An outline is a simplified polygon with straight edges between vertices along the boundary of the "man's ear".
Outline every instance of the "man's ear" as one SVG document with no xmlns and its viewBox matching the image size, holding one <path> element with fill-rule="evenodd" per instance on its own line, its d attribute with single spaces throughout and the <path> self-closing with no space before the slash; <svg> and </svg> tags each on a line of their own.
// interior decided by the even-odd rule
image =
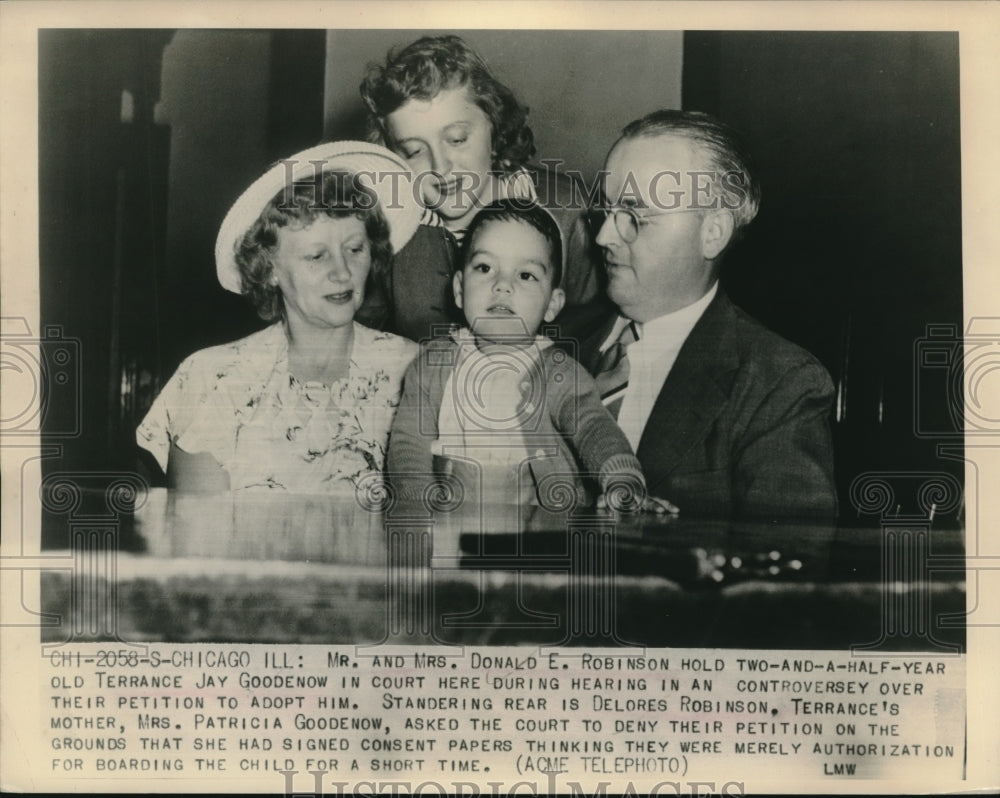
<svg viewBox="0 0 1000 798">
<path fill-rule="evenodd" d="M 463 274 L 462 270 L 457 270 L 454 276 L 452 285 L 455 302 L 459 309 L 463 309 L 463 303 L 462 299 L 463 295 Z"/>
<path fill-rule="evenodd" d="M 545 313 L 543 317 L 545 322 L 552 322 L 562 309 L 565 303 L 566 297 L 564 290 L 561 288 L 554 288 Z"/>
<path fill-rule="evenodd" d="M 703 257 L 708 260 L 713 260 L 719 257 L 731 241 L 734 230 L 735 222 L 732 211 L 725 209 L 710 212 L 704 219 L 701 228 L 701 245 Z"/>
</svg>

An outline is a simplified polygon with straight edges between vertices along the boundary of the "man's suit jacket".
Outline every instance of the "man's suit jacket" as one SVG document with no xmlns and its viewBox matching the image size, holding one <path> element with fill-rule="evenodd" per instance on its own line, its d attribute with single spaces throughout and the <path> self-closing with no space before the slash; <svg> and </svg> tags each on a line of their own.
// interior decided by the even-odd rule
<svg viewBox="0 0 1000 798">
<path fill-rule="evenodd" d="M 650 494 L 670 500 L 679 507 L 682 517 L 731 517 L 748 519 L 835 518 L 837 509 L 830 421 L 834 390 L 828 373 L 811 354 L 773 333 L 734 305 L 720 289 L 686 340 L 658 396 L 642 435 L 637 455 L 643 465 Z M 614 316 L 581 343 L 581 361 L 593 373 L 602 344 L 614 323 Z"/>
</svg>

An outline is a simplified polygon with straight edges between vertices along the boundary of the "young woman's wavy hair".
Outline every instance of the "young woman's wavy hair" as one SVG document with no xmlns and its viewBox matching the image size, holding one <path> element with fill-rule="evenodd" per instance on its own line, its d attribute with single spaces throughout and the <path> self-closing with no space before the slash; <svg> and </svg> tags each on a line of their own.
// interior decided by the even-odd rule
<svg viewBox="0 0 1000 798">
<path fill-rule="evenodd" d="M 388 116 L 410 100 L 430 101 L 442 91 L 465 86 L 469 88 L 472 100 L 489 118 L 492 128 L 493 168 L 508 173 L 528 162 L 535 154 L 533 135 L 527 121 L 528 109 L 517 101 L 512 91 L 494 77 L 484 60 L 458 36 L 447 35 L 421 38 L 402 49 L 389 51 L 384 65 L 370 65 L 359 91 L 369 110 L 369 137 L 372 142 L 393 148 L 393 143 L 386 122 Z"/>
<path fill-rule="evenodd" d="M 237 244 L 235 258 L 241 275 L 242 293 L 247 296 L 262 319 L 270 322 L 284 317 L 284 304 L 280 288 L 272 283 L 274 267 L 273 257 L 278 248 L 278 230 L 288 227 L 306 227 L 322 216 L 333 218 L 355 217 L 363 220 L 370 246 L 371 262 L 366 291 L 391 268 L 393 253 L 389 235 L 389 226 L 373 192 L 358 183 L 351 173 L 335 170 L 324 172 L 322 180 L 295 183 L 277 193 L 265 207 Z"/>
</svg>

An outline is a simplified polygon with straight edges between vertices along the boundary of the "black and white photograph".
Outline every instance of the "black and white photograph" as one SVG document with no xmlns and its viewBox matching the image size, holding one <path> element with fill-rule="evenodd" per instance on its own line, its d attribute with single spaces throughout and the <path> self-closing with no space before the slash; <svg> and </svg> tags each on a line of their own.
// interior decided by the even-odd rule
<svg viewBox="0 0 1000 798">
<path fill-rule="evenodd" d="M 997 786 L 996 735 L 977 714 L 998 701 L 984 662 L 998 646 L 992 499 L 1000 316 L 990 314 L 998 240 L 991 217 L 999 104 L 988 88 L 999 62 L 982 43 L 998 33 L 997 15 L 973 4 L 896 4 L 906 14 L 804 17 L 806 4 L 706 4 L 672 18 L 673 4 L 374 3 L 277 8 L 149 4 L 149 14 L 85 2 L 64 19 L 35 2 L 5 8 L 4 105 L 17 113 L 2 143 L 4 633 L 4 716 L 18 691 L 34 726 L 20 743 L 3 732 L 4 788 L 370 794 L 484 791 L 690 793 L 943 791 Z"/>
</svg>

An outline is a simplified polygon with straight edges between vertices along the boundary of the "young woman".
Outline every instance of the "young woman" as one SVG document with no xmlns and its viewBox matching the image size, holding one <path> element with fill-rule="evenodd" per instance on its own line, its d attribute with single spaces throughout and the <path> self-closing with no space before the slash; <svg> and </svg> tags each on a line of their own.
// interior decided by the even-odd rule
<svg viewBox="0 0 1000 798">
<path fill-rule="evenodd" d="M 568 308 L 578 307 L 602 295 L 599 280 L 602 271 L 587 232 L 583 209 L 574 203 L 568 180 L 551 170 L 538 169 L 528 162 L 536 154 L 526 108 L 518 102 L 510 89 L 495 78 L 482 58 L 458 36 L 423 37 L 397 52 L 391 52 L 383 65 L 370 67 L 360 90 L 369 111 L 370 136 L 404 158 L 416 174 L 421 197 L 429 212 L 415 238 L 395 259 L 395 264 L 364 311 L 377 325 L 417 340 L 430 336 L 433 326 L 458 321 L 450 294 L 451 279 L 456 267 L 456 246 L 479 209 L 499 199 L 535 201 L 547 208 L 558 221 L 565 246 L 564 282 Z"/>
</svg>

